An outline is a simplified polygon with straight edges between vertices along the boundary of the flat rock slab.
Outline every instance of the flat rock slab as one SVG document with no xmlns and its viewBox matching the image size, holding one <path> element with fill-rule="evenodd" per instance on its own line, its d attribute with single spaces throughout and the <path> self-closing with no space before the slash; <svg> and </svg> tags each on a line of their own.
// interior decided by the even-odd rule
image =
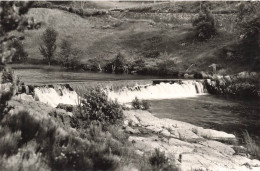
<svg viewBox="0 0 260 171">
<path fill-rule="evenodd" d="M 129 137 L 129 141 L 132 142 L 140 154 L 153 152 L 157 148 L 160 150 L 165 152 L 166 156 L 183 170 L 196 170 L 229 171 L 260 170 L 260 160 L 252 160 L 244 156 L 236 155 L 232 145 L 224 143 L 226 142 L 230 143 L 230 139 L 236 141 L 236 137 L 232 134 L 227 133 L 210 129 L 206 129 L 184 122 L 167 119 L 159 119 L 147 111 L 137 110 L 131 110 L 129 111 L 124 111 L 126 123 L 135 123 L 135 125 L 139 125 L 139 129 L 147 129 L 152 133 L 148 137 L 134 135 Z"/>
</svg>

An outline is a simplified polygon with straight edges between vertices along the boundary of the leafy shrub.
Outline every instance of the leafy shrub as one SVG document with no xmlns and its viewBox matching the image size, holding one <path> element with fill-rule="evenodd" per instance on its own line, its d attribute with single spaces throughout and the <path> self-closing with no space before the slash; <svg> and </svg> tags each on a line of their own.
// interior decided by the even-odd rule
<svg viewBox="0 0 260 171">
<path fill-rule="evenodd" d="M 178 72 L 178 69 L 176 63 L 175 65 L 175 61 L 171 60 L 165 60 L 157 63 L 158 71 L 157 71 L 159 75 L 170 75 L 176 73 L 174 72 Z"/>
<path fill-rule="evenodd" d="M 9 109 L 7 109 L 7 103 L 11 98 L 13 94 L 12 89 L 14 88 L 12 87 L 11 86 L 11 90 L 6 92 L 1 92 L 0 97 L 0 120 L 3 118 L 4 114 L 8 112 Z"/>
<path fill-rule="evenodd" d="M 132 106 L 134 109 L 138 109 L 147 110 L 151 107 L 150 106 L 149 102 L 144 100 L 139 100 L 136 96 L 135 98 L 132 102 Z"/>
<path fill-rule="evenodd" d="M 152 166 L 156 167 L 157 168 L 163 168 L 161 167 L 167 163 L 169 159 L 165 156 L 165 153 L 160 151 L 160 150 L 156 148 L 155 150 L 150 157 L 149 160 Z"/>
<path fill-rule="evenodd" d="M 142 59 L 141 59 L 134 61 L 134 62 L 131 67 L 132 72 L 133 71 L 136 71 L 138 73 L 143 73 L 143 71 L 145 67 L 145 61 Z"/>
<path fill-rule="evenodd" d="M 13 83 L 14 79 L 13 76 L 13 72 L 7 69 L 4 69 L 2 73 L 2 77 L 1 80 L 2 78 L 2 83 Z"/>
<path fill-rule="evenodd" d="M 53 28 L 47 28 L 41 36 L 42 42 L 43 40 L 43 45 L 40 45 L 40 49 L 39 47 L 40 52 L 47 61 L 49 65 L 50 65 L 53 58 L 54 53 L 56 49 L 56 42 L 58 34 L 58 32 Z"/>
<path fill-rule="evenodd" d="M 143 100 L 142 103 L 143 106 L 143 110 L 149 110 L 150 106 L 150 103 L 147 101 Z"/>
<path fill-rule="evenodd" d="M 91 90 L 90 90 L 83 96 L 86 100 L 82 102 L 81 113 L 81 115 L 84 119 L 89 120 L 94 120 L 99 121 L 103 123 L 107 123 L 114 124 L 119 123 L 123 120 L 123 115 L 122 106 L 120 105 L 115 101 L 113 101 L 109 100 L 105 92 L 103 92 L 100 88 L 96 88 Z"/>
<path fill-rule="evenodd" d="M 135 98 L 132 102 L 132 107 L 135 109 L 141 109 L 141 102 L 136 96 Z"/>
<path fill-rule="evenodd" d="M 206 40 L 210 38 L 216 34 L 216 30 L 215 26 L 214 19 L 210 13 L 210 11 L 208 9 L 207 5 L 204 4 L 202 7 L 202 11 L 199 14 L 194 20 L 193 23 L 193 27 L 195 27 L 196 33 L 196 38 L 201 41 L 202 41 Z"/>
</svg>

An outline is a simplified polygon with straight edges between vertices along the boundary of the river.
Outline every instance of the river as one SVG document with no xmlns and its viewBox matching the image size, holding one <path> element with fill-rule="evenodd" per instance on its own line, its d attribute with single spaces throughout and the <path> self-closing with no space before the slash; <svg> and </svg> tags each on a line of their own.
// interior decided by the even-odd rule
<svg viewBox="0 0 260 171">
<path fill-rule="evenodd" d="M 166 86 L 168 90 L 166 90 L 165 86 L 153 87 L 144 91 L 146 92 L 137 92 L 142 90 L 137 90 L 136 94 L 142 97 L 142 95 L 149 96 L 155 95 L 155 97 L 160 96 L 160 99 L 154 99 L 149 101 L 151 105 L 150 111 L 160 118 L 167 118 L 186 122 L 206 128 L 210 128 L 234 134 L 241 138 L 243 131 L 247 130 L 249 133 L 257 142 L 260 146 L 260 103 L 259 99 L 237 99 L 229 97 L 206 95 L 193 96 L 196 91 L 187 87 L 183 88 L 177 85 L 172 87 Z M 67 72 L 60 70 L 30 69 L 16 69 L 15 72 L 19 76 L 22 81 L 28 84 L 43 84 L 66 83 L 77 84 L 87 83 L 87 85 L 92 82 L 99 81 L 99 82 L 112 81 L 116 83 L 114 84 L 125 82 L 124 84 L 126 84 L 132 80 L 151 80 L 163 77 L 132 75 L 121 75 L 101 73 L 83 72 Z M 186 95 L 180 98 L 166 99 L 163 98 L 164 94 L 169 98 L 169 93 L 181 93 Z M 128 97 L 135 92 L 132 91 L 126 92 Z M 176 89 L 175 91 L 169 90 L 173 88 Z M 193 93 L 191 95 L 189 98 L 189 93 Z M 180 91 L 186 91 L 185 93 Z"/>
<path fill-rule="evenodd" d="M 199 126 L 206 128 L 210 128 L 234 134 L 241 139 L 243 131 L 247 130 L 260 146 L 260 101 L 255 99 L 236 99 L 229 97 L 218 96 L 210 95 L 203 95 L 201 96 L 193 97 L 189 98 L 177 99 L 153 100 L 149 101 L 151 105 L 150 111 L 160 118 L 167 118 L 187 122 Z"/>
</svg>

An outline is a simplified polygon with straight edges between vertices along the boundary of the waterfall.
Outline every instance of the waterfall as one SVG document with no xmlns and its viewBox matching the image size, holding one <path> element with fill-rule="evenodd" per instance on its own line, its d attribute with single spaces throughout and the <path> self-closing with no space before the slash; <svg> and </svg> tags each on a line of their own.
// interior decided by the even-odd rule
<svg viewBox="0 0 260 171">
<path fill-rule="evenodd" d="M 183 81 L 180 83 L 162 83 L 154 85 L 135 86 L 135 87 L 131 89 L 127 88 L 122 89 L 119 91 L 107 91 L 108 97 L 112 100 L 116 100 L 120 103 L 126 103 L 130 102 L 136 97 L 139 99 L 151 100 L 154 99 L 168 99 L 177 98 L 194 97 L 198 95 L 205 94 L 204 86 L 203 86 L 202 82 L 190 80 L 186 80 L 188 81 Z"/>
<path fill-rule="evenodd" d="M 35 99 L 47 104 L 53 107 L 57 107 L 57 105 L 61 103 L 64 104 L 77 105 L 79 100 L 79 98 L 76 92 L 64 86 L 58 85 L 54 87 L 38 87 L 34 88 L 34 91 Z"/>
</svg>

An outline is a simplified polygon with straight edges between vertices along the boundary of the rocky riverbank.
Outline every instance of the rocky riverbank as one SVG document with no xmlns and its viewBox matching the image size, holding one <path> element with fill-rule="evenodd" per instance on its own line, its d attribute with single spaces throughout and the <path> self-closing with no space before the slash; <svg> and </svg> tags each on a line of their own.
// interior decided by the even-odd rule
<svg viewBox="0 0 260 171">
<path fill-rule="evenodd" d="M 124 112 L 126 118 L 124 123 L 125 130 L 131 134 L 132 134 L 129 138 L 137 149 L 137 153 L 141 155 L 144 153 L 153 151 L 155 148 L 159 148 L 160 150 L 165 152 L 167 156 L 181 168 L 181 170 L 232 170 L 236 171 L 241 170 L 260 170 L 260 161 L 249 159 L 246 154 L 237 152 L 237 148 L 243 151 L 244 147 L 235 145 L 236 143 L 236 138 L 234 135 L 223 132 L 210 129 L 206 129 L 187 123 L 169 119 L 159 119 L 152 114 L 146 111 L 134 110 Z"/>
<path fill-rule="evenodd" d="M 205 84 L 207 89 L 210 94 L 217 94 L 230 95 L 241 96 L 256 97 L 260 97 L 260 81 L 259 83 L 260 78 L 260 74 L 255 72 L 242 72 L 235 75 L 229 75 L 225 76 L 219 75 L 213 75 L 210 79 L 206 79 Z"/>
<path fill-rule="evenodd" d="M 169 159 L 182 170 L 225 170 L 232 170 L 236 171 L 241 170 L 260 170 L 260 161 L 251 159 L 244 151 L 246 151 L 244 147 L 236 145 L 236 138 L 234 135 L 223 132 L 210 129 L 206 129 L 187 123 L 169 119 L 160 119 L 156 117 L 151 113 L 147 111 L 135 110 L 127 110 L 123 112 L 125 117 L 122 129 L 130 135 L 128 139 L 133 145 L 137 155 L 149 154 L 157 148 L 164 152 Z M 75 132 L 70 126 L 74 119 L 73 114 L 62 109 L 58 109 L 34 100 L 30 95 L 20 95 L 13 98 L 9 103 L 9 106 L 13 109 L 8 113 L 12 114 L 24 109 L 28 110 L 35 118 L 44 117 L 52 118 L 53 122 L 67 132 Z"/>
</svg>

